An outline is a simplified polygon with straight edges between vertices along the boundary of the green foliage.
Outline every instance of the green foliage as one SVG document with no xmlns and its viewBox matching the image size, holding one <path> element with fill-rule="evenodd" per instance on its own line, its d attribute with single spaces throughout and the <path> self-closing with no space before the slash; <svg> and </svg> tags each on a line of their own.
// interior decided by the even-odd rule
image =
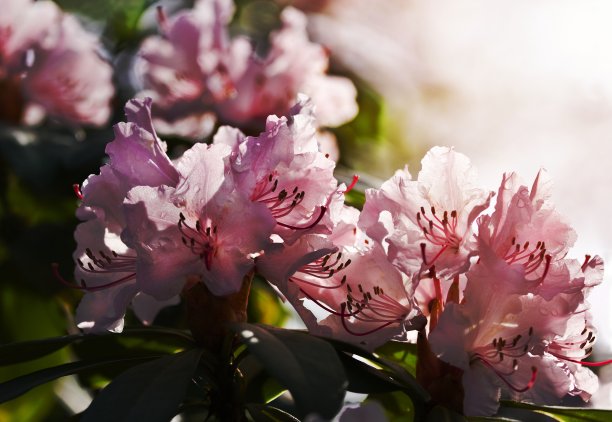
<svg viewBox="0 0 612 422">
<path fill-rule="evenodd" d="M 612 410 L 606 410 L 587 408 L 581 408 L 554 406 L 543 406 L 519 402 L 504 401 L 502 404 L 502 409 L 507 408 L 526 410 L 533 413 L 544 415 L 556 421 L 563 422 L 602 422 L 612 420 Z"/>
<path fill-rule="evenodd" d="M 408 371 L 411 375 L 416 376 L 417 355 L 416 344 L 412 343 L 406 343 L 391 341 L 382 346 L 376 350 L 376 353 L 398 364 Z"/>
<path fill-rule="evenodd" d="M 282 410 L 272 406 L 266 405 L 252 404 L 248 404 L 247 409 L 248 415 L 253 422 L 298 422 L 299 420 L 290 414 Z"/>
<path fill-rule="evenodd" d="M 54 0 L 63 10 L 83 16 L 103 26 L 105 36 L 118 43 L 123 43 L 130 40 L 136 36 L 139 20 L 145 10 L 156 1 L 152 0 L 117 0 L 93 1 L 65 0 Z"/>
<path fill-rule="evenodd" d="M 350 206 L 360 209 L 362 209 L 365 202 L 365 193 L 354 189 L 350 191 L 345 195 L 345 203 Z"/>
<path fill-rule="evenodd" d="M 552 406 L 538 406 L 525 403 L 503 402 L 498 417 L 468 418 L 435 404 L 414 378 L 416 357 L 414 345 L 392 342 L 381 347 L 373 354 L 349 343 L 313 336 L 305 332 L 244 323 L 232 326 L 240 342 L 232 342 L 233 335 L 227 338 L 228 352 L 214 355 L 198 347 L 189 334 L 179 330 L 156 327 L 129 329 L 121 334 L 87 335 L 82 334 L 13 343 L 0 346 L 0 363 L 7 369 L 20 368 L 21 373 L 0 384 L 0 402 L 11 400 L 32 389 L 66 375 L 100 374 L 110 381 L 80 418 L 85 421 L 110 420 L 134 420 L 167 421 L 177 413 L 196 418 L 209 417 L 213 420 L 242 417 L 254 422 L 265 421 L 292 422 L 314 412 L 331 419 L 341 408 L 346 391 L 368 394 L 366 402 L 375 401 L 382 405 L 389 421 L 508 421 L 539 417 L 565 422 L 611 420 L 612 411 Z M 28 394 L 0 407 L 0 421 L 10 421 L 8 409 L 15 410 L 22 419 L 37 420 L 47 413 L 52 405 L 52 390 L 37 388 L 36 407 L 14 407 L 25 397 L 32 401 Z M 65 363 L 69 350 L 88 359 Z"/>
<path fill-rule="evenodd" d="M 322 340 L 305 333 L 246 324 L 237 324 L 233 327 L 247 348 L 279 382 L 288 388 L 294 399 L 299 412 L 304 416 L 310 412 L 315 412 L 326 418 L 332 418 L 341 408 L 347 383 L 347 379 L 335 350 L 328 344 Z"/>
<path fill-rule="evenodd" d="M 96 398 L 84 414 L 81 421 L 86 422 L 109 421 L 130 421 L 134 420 L 166 422 L 177 414 L 203 352 L 201 348 L 187 351 L 157 359 L 134 367 L 126 371 L 110 383 Z"/>
<path fill-rule="evenodd" d="M 10 207 L 8 211 L 22 219 L 25 224 L 29 226 L 45 223 L 60 223 L 72 217 L 76 203 L 75 198 L 52 198 L 39 195 L 26 188 L 13 174 L 8 179 L 7 194 L 8 206 Z"/>
<path fill-rule="evenodd" d="M 264 279 L 256 275 L 253 281 L 249 296 L 248 311 L 248 320 L 258 322 L 264 324 L 276 326 L 282 326 L 289 316 L 288 312 L 281 302 L 278 296 Z"/>
<path fill-rule="evenodd" d="M 389 422 L 409 422 L 415 420 L 415 416 L 414 407 L 411 398 L 403 392 L 399 391 L 393 392 L 369 394 L 366 402 L 374 401 L 380 403 L 383 407 L 386 416 Z"/>
<path fill-rule="evenodd" d="M 8 344 L 0 347 L 0 366 L 4 366 L 37 359 L 52 353 L 67 346 L 72 345 L 85 352 L 86 356 L 93 357 L 115 355 L 127 357 L 138 356 L 143 354 L 160 353 L 172 353 L 179 349 L 191 347 L 195 345 L 190 336 L 178 330 L 150 327 L 152 328 L 141 328 L 127 329 L 120 335 L 112 333 L 98 334 L 80 334 Z"/>
<path fill-rule="evenodd" d="M 3 285 L 0 291 L 0 338 L 2 342 L 11 341 L 19 342 L 33 338 L 42 338 L 62 334 L 61 328 L 64 324 L 64 319 L 56 302 L 14 287 L 5 280 L 0 281 Z M 4 422 L 21 421 L 33 421 L 44 420 L 53 409 L 56 401 L 52 385 L 45 385 L 9 403 L 0 404 L 0 421 Z M 9 365 L 4 365 L 4 357 L 0 352 L 0 382 L 12 379 L 34 371 L 62 364 L 68 360 L 68 355 L 64 350 L 43 356 L 33 356 L 32 359 L 18 364 L 14 361 Z"/>
<path fill-rule="evenodd" d="M 11 400 L 27 392 L 33 388 L 65 376 L 74 374 L 94 368 L 107 366 L 130 361 L 130 363 L 140 362 L 144 360 L 149 360 L 153 357 L 146 357 L 142 358 L 131 358 L 103 360 L 79 361 L 43 369 L 11 380 L 4 383 L 0 384 L 0 404 Z"/>
</svg>

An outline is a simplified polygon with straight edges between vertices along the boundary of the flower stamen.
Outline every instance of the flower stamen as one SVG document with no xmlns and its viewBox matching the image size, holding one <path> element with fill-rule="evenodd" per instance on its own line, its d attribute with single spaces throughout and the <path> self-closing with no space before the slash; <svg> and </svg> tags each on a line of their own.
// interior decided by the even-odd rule
<svg viewBox="0 0 612 422">
<path fill-rule="evenodd" d="M 427 258 L 425 252 L 427 244 L 421 242 L 421 252 L 423 260 L 426 265 L 432 264 L 448 249 L 456 251 L 459 249 L 462 239 L 457 233 L 458 218 L 456 209 L 450 212 L 444 211 L 441 219 L 436 213 L 435 206 L 430 208 L 431 216 L 427 216 L 426 209 L 422 206 L 416 216 L 417 223 L 422 231 L 425 238 L 431 245 L 440 248 L 433 258 Z"/>
</svg>

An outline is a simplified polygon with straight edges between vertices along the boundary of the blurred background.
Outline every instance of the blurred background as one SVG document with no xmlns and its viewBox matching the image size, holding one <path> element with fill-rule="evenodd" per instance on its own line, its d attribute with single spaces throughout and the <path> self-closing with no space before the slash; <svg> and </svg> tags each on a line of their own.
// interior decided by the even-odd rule
<svg viewBox="0 0 612 422">
<path fill-rule="evenodd" d="M 349 76 L 358 87 L 359 114 L 353 121 L 333 130 L 340 150 L 339 175 L 361 174 L 362 187 L 378 185 L 406 162 L 415 176 L 422 156 L 433 145 L 448 145 L 467 155 L 478 169 L 482 185 L 495 191 L 504 171 L 517 171 L 528 184 L 542 166 L 548 170 L 555 183 L 553 200 L 578 232 L 578 242 L 570 254 L 576 258 L 597 254 L 612 263 L 612 47 L 612 3 L 604 0 L 466 0 L 450 2 L 439 0 L 282 0 L 239 0 L 231 26 L 233 33 L 246 35 L 264 45 L 270 31 L 278 28 L 280 10 L 291 3 L 307 13 L 310 38 L 329 49 L 332 74 Z M 104 57 L 113 65 L 115 91 L 109 123 L 99 128 L 66 126 L 50 120 L 29 128 L 6 121 L 0 124 L 0 343 L 62 335 L 75 329 L 70 319 L 80 294 L 64 287 L 52 276 L 51 263 L 58 263 L 65 276 L 72 272 L 73 232 L 78 220 L 73 216 L 77 203 L 72 187 L 103 165 L 105 144 L 113 139 L 111 125 L 124 120 L 123 105 L 139 88 L 131 72 L 132 59 L 144 37 L 157 31 L 155 6 L 161 4 L 168 14 L 194 3 L 189 1 L 109 0 L 103 2 L 55 1 L 64 10 L 75 14 L 84 27 L 101 37 Z M 61 419 L 85 402 L 71 380 L 52 386 L 44 386 L 0 408 L 0 421 Z M 612 280 L 609 271 L 604 284 L 591 298 L 599 340 L 596 350 L 599 359 L 612 356 Z M 264 284 L 260 282 L 251 300 L 251 319 L 273 324 L 283 323 L 288 315 Z M 184 325 L 184 314 L 180 305 L 162 311 L 155 324 Z M 594 401 L 596 406 L 612 408 L 612 389 L 604 387 Z M 26 366 L 0 369 L 0 377 L 5 380 L 37 368 Z M 170 152 L 177 154 L 191 144 L 188 139 L 170 138 Z M 68 357 L 61 351 L 37 363 L 41 368 L 49 365 L 49 359 L 64 362 Z M 602 382 L 612 381 L 612 370 L 602 369 Z M 75 391 L 58 402 L 54 391 Z"/>
</svg>

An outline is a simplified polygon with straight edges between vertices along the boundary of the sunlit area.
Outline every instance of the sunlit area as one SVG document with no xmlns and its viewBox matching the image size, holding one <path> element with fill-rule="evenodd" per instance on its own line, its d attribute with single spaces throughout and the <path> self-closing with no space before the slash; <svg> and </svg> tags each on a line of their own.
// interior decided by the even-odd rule
<svg viewBox="0 0 612 422">
<path fill-rule="evenodd" d="M 612 171 L 612 3 L 606 1 L 528 0 L 160 0 L 0 0 L 0 422 L 144 420 L 156 422 L 227 421 L 527 421 L 612 420 L 612 271 Z"/>
</svg>

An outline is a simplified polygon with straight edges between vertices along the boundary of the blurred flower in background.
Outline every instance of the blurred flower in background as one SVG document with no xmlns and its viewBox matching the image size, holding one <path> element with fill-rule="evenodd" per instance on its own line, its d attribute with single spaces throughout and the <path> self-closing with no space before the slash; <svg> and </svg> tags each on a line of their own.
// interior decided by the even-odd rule
<svg viewBox="0 0 612 422">
<path fill-rule="evenodd" d="M 209 135 L 218 115 L 222 122 L 255 127 L 270 114 L 286 115 L 298 93 L 306 93 L 316 105 L 319 124 L 326 126 L 337 126 L 352 119 L 357 114 L 356 89 L 349 79 L 325 75 L 328 65 L 328 54 L 322 46 L 310 42 L 305 31 L 306 20 L 301 12 L 292 8 L 285 8 L 280 15 L 281 27 L 269 35 L 267 52 L 256 51 L 250 40 L 244 37 L 230 38 L 228 24 L 233 14 L 233 2 L 224 0 L 206 1 L 197 1 L 193 10 L 182 11 L 174 16 L 167 18 L 162 8 L 158 9 L 161 35 L 147 38 L 143 43 L 137 57 L 136 72 L 143 81 L 144 91 L 138 95 L 150 95 L 154 100 L 154 119 L 161 132 L 200 139 Z"/>
<path fill-rule="evenodd" d="M 17 124 L 38 124 L 45 116 L 76 127 L 84 124 L 100 126 L 107 122 L 111 112 L 110 103 L 114 90 L 111 80 L 113 68 L 99 56 L 101 47 L 96 36 L 85 31 L 74 17 L 63 13 L 52 1 L 8 0 L 3 5 L 3 12 L 0 18 L 0 119 Z"/>
</svg>

